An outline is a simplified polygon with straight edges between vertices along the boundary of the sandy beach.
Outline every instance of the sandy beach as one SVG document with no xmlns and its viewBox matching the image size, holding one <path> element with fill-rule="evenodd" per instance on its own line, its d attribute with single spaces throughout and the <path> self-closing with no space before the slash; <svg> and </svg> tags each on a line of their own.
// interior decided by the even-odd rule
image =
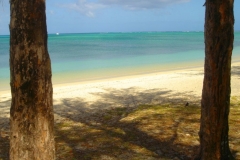
<svg viewBox="0 0 240 160">
<path fill-rule="evenodd" d="M 120 108 L 124 109 L 127 113 L 134 110 L 140 106 L 156 104 L 169 104 L 179 106 L 177 109 L 183 108 L 188 114 L 188 108 L 184 107 L 187 102 L 191 108 L 199 107 L 201 98 L 203 79 L 203 67 L 199 68 L 192 68 L 154 73 L 113 78 L 82 82 L 59 84 L 53 85 L 54 94 L 53 95 L 54 110 L 56 134 L 56 143 L 59 148 L 57 150 L 57 156 L 62 156 L 66 158 L 66 154 L 62 150 L 67 150 L 66 147 L 69 140 L 63 141 L 61 135 L 59 139 L 59 134 L 72 127 L 63 127 L 65 123 L 70 123 L 74 128 L 74 125 L 79 125 L 84 126 L 83 130 L 89 127 L 94 126 L 93 128 L 103 127 L 107 124 L 103 124 L 99 123 L 99 116 L 104 119 L 108 118 L 108 114 L 112 111 L 121 111 Z M 5 91 L 0 91 L 0 140 L 2 144 L 6 148 L 10 145 L 6 139 L 9 135 L 9 116 L 11 95 L 9 90 Z M 240 85 L 239 81 L 240 77 L 240 62 L 232 63 L 232 75 L 231 82 L 232 92 L 230 95 L 240 97 Z M 188 139 L 193 146 L 189 146 L 192 151 L 199 145 L 199 142 L 192 137 L 191 141 L 189 138 L 190 134 L 185 128 L 184 133 L 180 133 L 183 137 L 179 137 L 179 141 L 184 140 L 184 136 Z M 90 140 L 86 140 L 82 142 L 78 145 L 74 145 L 73 150 L 88 150 L 81 145 L 81 143 L 89 143 L 93 137 L 90 137 Z M 108 122 L 110 126 L 115 123 L 119 125 L 122 120 L 116 119 L 120 121 Z M 198 123 L 194 133 L 195 137 L 198 137 Z M 158 155 L 162 155 L 162 151 L 155 151 Z M 125 115 L 120 115 L 124 117 L 123 121 L 129 118 Z M 75 129 L 69 131 L 69 133 L 75 134 L 75 130 Z M 163 150 L 165 143 L 162 144 L 156 144 L 156 146 L 162 145 Z M 192 152 L 186 155 L 190 156 L 195 154 Z M 124 155 L 129 153 L 129 149 L 127 149 Z M 2 154 L 6 152 L 5 150 L 0 150 Z M 59 130 L 59 126 L 63 128 L 63 130 Z M 168 154 L 168 150 L 166 147 L 166 154 Z M 177 119 L 172 122 L 179 122 Z M 158 134 L 158 130 L 153 132 Z M 65 146 L 63 149 L 59 146 Z M 181 123 L 185 125 L 185 121 Z M 138 135 L 142 137 L 142 133 Z M 232 146 L 234 146 L 235 141 L 234 141 Z M 3 154 L 7 157 L 9 155 Z M 88 125 L 84 125 L 85 122 Z M 86 131 L 87 133 L 92 131 Z M 80 143 L 77 140 L 76 143 Z"/>
<path fill-rule="evenodd" d="M 201 95 L 202 91 L 203 77 L 203 67 L 199 67 L 197 68 L 193 68 L 177 70 L 165 71 L 161 72 L 138 75 L 127 76 L 96 80 L 91 81 L 68 83 L 52 85 L 54 91 L 53 96 L 54 102 L 54 106 L 58 106 L 62 103 L 64 99 L 79 99 L 90 104 L 99 101 L 114 102 L 116 97 L 120 99 L 118 100 L 124 102 L 124 98 L 129 96 L 133 96 L 139 100 L 137 102 L 142 104 L 147 103 L 160 103 L 164 99 L 181 99 L 184 101 L 189 101 L 193 98 L 200 100 Z M 238 82 L 240 77 L 240 62 L 234 62 L 232 66 L 231 89 L 232 87 L 231 96 L 240 96 L 240 83 Z M 1 108 L 5 107 L 9 108 L 9 106 L 4 106 L 1 104 L 7 104 L 11 97 L 9 89 L 4 91 L 0 91 L 0 98 Z M 108 106 L 97 106 L 98 109 L 108 108 Z M 55 107 L 55 112 L 59 109 Z M 108 97 L 104 95 L 113 95 Z M 117 106 L 122 105 L 116 103 Z M 103 99 L 108 98 L 110 99 Z"/>
<path fill-rule="evenodd" d="M 203 67 L 199 68 L 192 68 L 179 70 L 175 70 L 156 73 L 151 73 L 147 74 L 122 77 L 75 83 L 69 83 L 53 85 L 54 92 L 53 96 L 55 117 L 56 120 L 62 120 L 65 114 L 78 116 L 76 110 L 81 111 L 96 112 L 99 110 L 108 109 L 114 107 L 132 107 L 141 104 L 160 104 L 168 101 L 185 104 L 187 102 L 200 103 L 203 79 Z M 9 118 L 10 100 L 10 91 L 0 91 L 0 118 L 1 122 L 0 125 L 1 129 L 5 129 L 7 122 L 5 121 Z M 231 81 L 232 91 L 231 96 L 240 96 L 240 85 L 239 81 L 240 75 L 240 62 L 236 62 L 232 64 L 232 77 Z"/>
</svg>

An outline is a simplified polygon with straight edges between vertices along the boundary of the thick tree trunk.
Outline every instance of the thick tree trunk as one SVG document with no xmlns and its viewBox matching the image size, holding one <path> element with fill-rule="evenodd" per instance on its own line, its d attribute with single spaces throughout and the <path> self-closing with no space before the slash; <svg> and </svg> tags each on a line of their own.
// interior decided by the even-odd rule
<svg viewBox="0 0 240 160">
<path fill-rule="evenodd" d="M 228 118 L 230 107 L 230 95 L 231 89 L 230 85 L 231 65 L 231 61 L 233 45 L 233 39 L 234 35 L 233 26 L 234 22 L 233 9 L 233 0 L 206 0 L 205 27 L 205 70 L 202 97 L 201 108 L 202 106 L 201 117 L 201 123 L 199 137 L 200 135 L 200 153 L 198 159 L 207 160 L 224 160 L 233 159 L 229 148 L 228 135 L 229 128 L 228 123 Z"/>
<path fill-rule="evenodd" d="M 51 64 L 47 48 L 47 34 L 45 8 L 45 0 L 11 0 L 10 3 L 11 8 L 10 35 L 10 66 L 12 102 L 10 113 L 10 124 L 11 128 L 10 143 L 10 160 L 51 160 L 55 159 L 55 153 L 53 127 L 54 123 L 52 100 Z"/>
</svg>

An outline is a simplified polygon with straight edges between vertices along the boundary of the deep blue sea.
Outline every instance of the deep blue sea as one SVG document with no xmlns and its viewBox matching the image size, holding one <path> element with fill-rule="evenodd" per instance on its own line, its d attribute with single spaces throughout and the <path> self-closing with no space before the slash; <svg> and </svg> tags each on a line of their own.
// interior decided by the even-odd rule
<svg viewBox="0 0 240 160">
<path fill-rule="evenodd" d="M 53 83 L 60 83 L 80 81 L 112 77 L 146 73 L 192 67 L 202 66 L 204 61 L 204 32 L 136 32 L 134 33 L 90 33 L 68 34 L 48 34 L 48 50 L 52 61 Z M 9 36 L 0 36 L 0 91 L 9 87 Z M 235 32 L 235 38 L 233 56 L 233 61 L 240 61 L 240 32 Z"/>
</svg>

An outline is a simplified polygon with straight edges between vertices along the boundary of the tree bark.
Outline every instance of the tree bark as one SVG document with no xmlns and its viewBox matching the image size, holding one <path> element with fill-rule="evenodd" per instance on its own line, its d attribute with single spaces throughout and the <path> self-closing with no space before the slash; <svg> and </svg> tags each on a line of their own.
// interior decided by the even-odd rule
<svg viewBox="0 0 240 160">
<path fill-rule="evenodd" d="M 45 0 L 10 0 L 10 7 L 11 14 L 10 29 L 10 81 L 12 98 L 12 102 L 10 112 L 10 127 L 11 131 L 10 138 L 10 160 L 51 160 L 55 159 L 54 134 L 53 132 L 54 122 L 52 98 L 51 65 L 50 59 L 47 48 L 47 33 L 45 9 Z"/>
<path fill-rule="evenodd" d="M 231 70 L 231 61 L 233 46 L 234 33 L 233 26 L 234 24 L 233 7 L 234 0 L 206 0 L 205 25 L 205 55 L 204 78 L 202 95 L 201 108 L 201 123 L 199 135 L 200 137 L 200 151 L 198 159 L 205 160 L 224 160 L 233 159 L 232 155 L 229 148 L 228 134 L 229 128 L 228 123 L 228 119 L 230 108 L 230 96 L 231 88 L 230 84 Z"/>
</svg>

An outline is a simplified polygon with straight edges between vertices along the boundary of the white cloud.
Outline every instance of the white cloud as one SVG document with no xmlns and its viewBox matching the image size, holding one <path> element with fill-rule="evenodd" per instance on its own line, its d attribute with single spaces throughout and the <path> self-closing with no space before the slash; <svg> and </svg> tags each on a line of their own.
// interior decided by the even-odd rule
<svg viewBox="0 0 240 160">
<path fill-rule="evenodd" d="M 79 0 L 76 2 L 63 5 L 62 6 L 69 9 L 78 11 L 83 14 L 90 17 L 94 17 L 95 16 L 95 12 L 96 10 L 108 7 L 116 6 L 117 7 L 123 8 L 129 10 L 141 10 L 156 9 L 160 9 L 168 6 L 174 4 L 181 3 L 185 3 L 191 1 L 189 0 L 94 0 L 96 1 L 90 0 Z"/>
<path fill-rule="evenodd" d="M 70 3 L 65 5 L 61 5 L 64 7 L 69 9 L 78 11 L 83 14 L 89 17 L 93 17 L 95 16 L 94 12 L 97 10 L 105 7 L 105 5 L 99 3 L 93 2 L 89 2 L 85 0 L 79 0 L 75 3 Z"/>
<path fill-rule="evenodd" d="M 54 11 L 55 10 L 47 10 L 47 14 L 48 13 L 52 15 L 55 14 Z"/>
<path fill-rule="evenodd" d="M 173 4 L 180 3 L 188 2 L 191 0 L 99 0 L 99 4 L 100 3 L 104 5 L 113 5 L 120 6 L 126 9 L 133 10 L 157 9 L 163 8 Z"/>
</svg>

